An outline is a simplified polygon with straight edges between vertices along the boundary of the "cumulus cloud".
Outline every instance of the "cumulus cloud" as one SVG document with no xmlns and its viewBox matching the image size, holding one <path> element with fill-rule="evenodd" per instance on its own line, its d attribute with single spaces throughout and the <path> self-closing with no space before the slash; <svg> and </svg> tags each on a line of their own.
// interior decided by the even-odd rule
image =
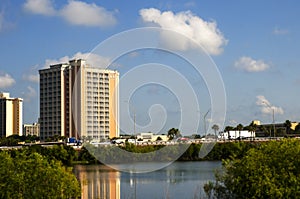
<svg viewBox="0 0 300 199">
<path fill-rule="evenodd" d="M 23 98 L 25 102 L 30 102 L 32 99 L 37 97 L 37 93 L 35 89 L 30 86 L 28 86 L 26 92 L 22 92 Z"/>
<path fill-rule="evenodd" d="M 106 26 L 111 26 L 116 24 L 116 19 L 113 12 L 108 11 L 104 8 L 93 3 L 90 4 L 82 1 L 75 1 L 77 0 L 70 1 L 60 9 L 55 9 L 51 0 L 27 0 L 23 6 L 24 10 L 33 14 L 38 14 L 48 16 L 58 16 L 60 17 L 72 25 L 91 26 L 101 27 Z"/>
<path fill-rule="evenodd" d="M 86 60 L 87 65 L 92 67 L 103 68 L 107 68 L 111 62 L 110 58 L 100 56 L 100 55 L 95 54 L 91 53 L 86 53 L 78 52 L 72 56 L 64 56 L 58 59 L 46 59 L 43 65 L 39 67 L 35 66 L 27 73 L 22 76 L 24 80 L 35 83 L 39 83 L 39 77 L 38 70 L 40 69 L 44 69 L 49 68 L 50 65 L 53 65 L 63 63 L 67 63 L 71 60 L 76 59 L 82 59 Z"/>
<path fill-rule="evenodd" d="M 281 107 L 277 107 L 271 104 L 265 97 L 266 96 L 260 95 L 255 97 L 257 98 L 256 104 L 261 107 L 261 112 L 264 114 L 273 114 L 273 110 L 275 114 L 284 114 L 284 112 L 282 108 Z"/>
<path fill-rule="evenodd" d="M 52 16 L 56 14 L 56 12 L 54 8 L 51 0 L 28 0 L 24 3 L 23 7 L 25 11 L 35 14 L 38 14 L 48 16 Z"/>
<path fill-rule="evenodd" d="M 35 83 L 39 83 L 39 76 L 36 71 L 35 74 L 25 74 L 22 76 L 24 80 Z"/>
<path fill-rule="evenodd" d="M 15 82 L 15 81 L 9 74 L 0 72 L 0 89 L 2 89 L 10 87 L 17 82 Z"/>
<path fill-rule="evenodd" d="M 112 12 L 107 11 L 105 8 L 98 6 L 94 3 L 90 4 L 84 2 L 78 1 L 69 1 L 69 3 L 62 9 L 60 13 L 63 17 L 65 20 L 74 25 L 95 26 L 110 26 L 115 24 L 116 20 Z"/>
<path fill-rule="evenodd" d="M 110 62 L 110 59 L 106 57 L 101 56 L 93 53 L 87 53 L 77 52 L 77 53 L 70 57 L 69 56 L 65 56 L 58 59 L 57 60 L 53 59 L 48 59 L 46 60 L 43 68 L 47 68 L 51 65 L 57 64 L 60 63 L 67 63 L 70 61 L 68 60 L 77 59 L 82 59 L 86 60 L 87 64 L 91 66 L 91 67 L 106 68 L 107 68 Z"/>
<path fill-rule="evenodd" d="M 141 9 L 140 14 L 144 22 L 154 24 L 162 28 L 172 30 L 184 35 L 188 38 L 196 42 L 202 46 L 209 54 L 216 55 L 221 54 L 223 50 L 223 46 L 227 45 L 227 41 L 223 35 L 217 27 L 217 23 L 214 21 L 206 21 L 189 11 L 184 12 L 174 13 L 170 11 L 162 12 L 160 10 L 153 8 L 148 9 Z M 167 34 L 169 35 L 162 35 L 162 38 L 166 45 L 170 45 L 168 47 L 178 50 L 187 50 L 194 47 L 191 41 L 187 39 L 184 40 L 182 37 L 178 38 L 178 36 Z"/>
<path fill-rule="evenodd" d="M 46 59 L 44 64 L 42 68 L 43 69 L 49 68 L 50 65 L 53 65 L 61 63 L 67 63 L 72 59 L 68 56 L 63 56 L 65 57 L 62 57 L 58 59 Z"/>
<path fill-rule="evenodd" d="M 255 60 L 250 57 L 244 56 L 243 56 L 234 63 L 235 68 L 249 72 L 259 72 L 267 70 L 270 66 L 262 60 Z"/>
</svg>

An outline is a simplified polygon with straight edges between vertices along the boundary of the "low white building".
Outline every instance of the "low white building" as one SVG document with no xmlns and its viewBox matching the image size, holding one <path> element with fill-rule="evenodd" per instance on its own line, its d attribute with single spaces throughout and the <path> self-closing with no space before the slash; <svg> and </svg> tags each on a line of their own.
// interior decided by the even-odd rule
<svg viewBox="0 0 300 199">
<path fill-rule="evenodd" d="M 168 141 L 169 139 L 167 135 L 158 135 L 151 133 L 139 133 L 141 134 L 137 135 L 137 140 L 139 141 L 148 142 L 163 141 Z"/>
<path fill-rule="evenodd" d="M 231 130 L 233 131 L 223 132 L 221 133 L 219 137 L 219 139 L 237 139 L 254 138 L 255 136 L 255 132 L 253 132 L 246 130 L 240 130 L 242 131 L 236 130 Z"/>
</svg>

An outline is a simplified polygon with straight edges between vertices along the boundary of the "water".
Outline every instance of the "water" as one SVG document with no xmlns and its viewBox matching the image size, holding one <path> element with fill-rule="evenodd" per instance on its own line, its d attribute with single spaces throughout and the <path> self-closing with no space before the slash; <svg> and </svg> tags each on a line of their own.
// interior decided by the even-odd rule
<svg viewBox="0 0 300 199">
<path fill-rule="evenodd" d="M 135 174 L 137 173 L 120 172 L 103 165 L 79 165 L 75 166 L 74 171 L 77 176 L 80 180 L 82 188 L 82 198 L 87 199 L 104 199 L 108 198 L 115 199 L 132 199 L 139 198 L 146 199 L 179 198 L 205 198 L 205 193 L 203 189 L 203 186 L 206 182 L 214 180 L 214 171 L 221 167 L 221 162 L 201 161 L 203 162 L 175 162 L 165 168 L 152 172 Z M 150 167 L 158 163 L 139 163 Z"/>
</svg>

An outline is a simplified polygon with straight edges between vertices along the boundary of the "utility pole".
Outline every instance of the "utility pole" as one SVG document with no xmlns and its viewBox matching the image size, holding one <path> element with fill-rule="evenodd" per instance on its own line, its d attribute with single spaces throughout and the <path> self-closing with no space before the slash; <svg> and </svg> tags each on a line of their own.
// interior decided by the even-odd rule
<svg viewBox="0 0 300 199">
<path fill-rule="evenodd" d="M 134 120 L 133 133 L 135 141 L 135 146 L 136 144 L 136 110 L 134 106 L 128 101 L 124 101 L 127 103 L 128 103 L 128 104 L 133 110 L 134 115 L 132 116 L 134 117 L 133 120 Z"/>
<path fill-rule="evenodd" d="M 265 101 L 263 101 L 264 104 L 268 106 L 268 107 L 272 109 L 272 122 L 273 126 L 274 136 L 275 138 L 275 130 L 276 132 L 275 123 L 275 108 L 271 106 L 270 105 L 270 104 Z M 271 134 L 270 132 L 270 136 L 271 138 Z"/>
<path fill-rule="evenodd" d="M 210 111 L 210 109 L 208 109 L 208 110 L 204 116 L 203 119 L 204 124 L 204 128 L 205 138 L 206 138 L 207 131 L 206 126 L 206 118 L 208 114 Z"/>
</svg>

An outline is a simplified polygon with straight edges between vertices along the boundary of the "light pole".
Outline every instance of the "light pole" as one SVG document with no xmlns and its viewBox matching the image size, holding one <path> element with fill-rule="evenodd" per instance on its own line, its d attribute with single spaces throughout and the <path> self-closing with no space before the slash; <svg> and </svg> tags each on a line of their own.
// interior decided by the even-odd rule
<svg viewBox="0 0 300 199">
<path fill-rule="evenodd" d="M 133 133 L 135 141 L 135 146 L 136 144 L 136 110 L 134 106 L 128 101 L 124 101 L 127 103 L 128 103 L 129 107 L 130 105 L 133 110 L 134 116 L 133 115 L 134 119 L 134 122 L 133 131 L 134 129 Z"/>
<path fill-rule="evenodd" d="M 206 113 L 203 118 L 204 125 L 204 129 L 205 137 L 206 138 L 207 129 L 206 128 L 206 118 L 209 112 L 210 112 L 210 108 Z"/>
<path fill-rule="evenodd" d="M 276 132 L 275 125 L 275 108 L 269 105 L 270 104 L 265 101 L 263 101 L 264 104 L 268 106 L 268 107 L 272 109 L 272 117 L 273 121 L 272 122 L 273 126 L 274 136 L 275 138 L 275 130 Z M 271 134 L 270 132 L 270 136 L 271 138 Z"/>
</svg>

